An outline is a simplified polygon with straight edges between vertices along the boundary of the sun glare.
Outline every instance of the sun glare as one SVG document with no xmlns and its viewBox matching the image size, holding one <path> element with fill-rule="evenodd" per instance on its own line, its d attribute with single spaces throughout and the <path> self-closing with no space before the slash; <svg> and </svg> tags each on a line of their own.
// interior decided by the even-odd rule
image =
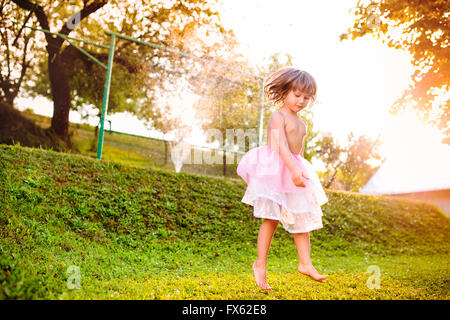
<svg viewBox="0 0 450 320">
<path fill-rule="evenodd" d="M 430 177 L 437 179 L 442 176 L 443 170 L 449 170 L 450 152 L 450 146 L 441 143 L 443 136 L 438 130 L 420 119 L 411 110 L 395 116 L 391 116 L 385 121 L 381 137 L 383 144 L 380 148 L 380 153 L 387 158 L 390 170 L 397 173 L 389 176 L 399 179 L 399 173 L 403 172 L 405 176 L 403 180 L 407 182 L 412 179 L 421 180 L 416 182 L 421 182 L 430 181 Z M 384 181 L 385 183 L 397 185 L 400 181 Z"/>
</svg>

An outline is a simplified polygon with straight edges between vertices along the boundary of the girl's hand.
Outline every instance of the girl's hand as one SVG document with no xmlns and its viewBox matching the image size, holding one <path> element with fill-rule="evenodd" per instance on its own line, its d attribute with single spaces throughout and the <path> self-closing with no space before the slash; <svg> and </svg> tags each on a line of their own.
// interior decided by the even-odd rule
<svg viewBox="0 0 450 320">
<path fill-rule="evenodd" d="M 296 169 L 292 174 L 292 178 L 294 185 L 298 186 L 299 187 L 306 187 L 306 185 L 304 183 L 303 179 L 307 179 L 303 174 L 303 173 L 300 169 Z"/>
</svg>

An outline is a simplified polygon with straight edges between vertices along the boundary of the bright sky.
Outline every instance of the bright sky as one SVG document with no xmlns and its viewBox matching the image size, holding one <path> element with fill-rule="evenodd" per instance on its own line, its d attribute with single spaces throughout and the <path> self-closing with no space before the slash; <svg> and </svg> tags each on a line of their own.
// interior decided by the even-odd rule
<svg viewBox="0 0 450 320">
<path fill-rule="evenodd" d="M 439 144 L 441 134 L 420 122 L 411 114 L 394 117 L 388 114 L 389 108 L 408 86 L 413 72 L 409 53 L 389 48 L 379 40 L 369 37 L 351 41 L 339 42 L 339 35 L 352 25 L 353 17 L 349 10 L 355 6 L 357 0 L 324 1 L 274 0 L 220 0 L 221 14 L 225 27 L 233 29 L 238 40 L 241 44 L 241 50 L 252 64 L 262 64 L 274 53 L 290 53 L 293 57 L 294 66 L 309 72 L 316 78 L 319 87 L 318 102 L 314 107 L 314 124 L 315 130 L 330 132 L 341 144 L 345 143 L 347 135 L 352 131 L 357 135 L 365 134 L 375 139 L 380 132 L 385 143 L 380 150 L 384 156 L 393 157 L 406 150 L 397 147 L 403 144 L 410 147 L 409 152 L 420 152 L 421 144 Z M 135 123 L 130 126 L 133 117 L 129 115 L 114 115 L 108 118 L 113 120 L 113 130 L 130 132 L 130 127 L 134 128 L 133 133 L 148 135 L 143 125 Z M 37 113 L 52 115 L 51 104 L 37 102 L 35 109 Z M 189 121 L 196 121 L 184 102 L 182 106 Z M 200 145 L 202 138 L 198 131 L 191 141 Z M 71 112 L 71 121 L 78 122 L 80 116 Z M 171 102 L 176 105 L 176 99 Z"/>
<path fill-rule="evenodd" d="M 354 18 L 348 11 L 354 7 L 357 1 L 353 0 L 328 1 L 264 0 L 255 1 L 221 0 L 226 10 L 224 22 L 233 26 L 238 39 L 242 42 L 243 51 L 257 63 L 262 64 L 265 58 L 276 52 L 289 53 L 293 56 L 294 65 L 309 72 L 316 78 L 319 88 L 318 104 L 314 105 L 314 125 L 317 130 L 329 131 L 343 144 L 349 132 L 353 131 L 358 134 L 366 134 L 374 138 L 380 133 L 385 132 L 384 123 L 389 116 L 387 110 L 408 86 L 413 69 L 410 63 L 409 53 L 389 48 L 373 37 L 341 42 L 338 36 L 351 26 Z"/>
</svg>

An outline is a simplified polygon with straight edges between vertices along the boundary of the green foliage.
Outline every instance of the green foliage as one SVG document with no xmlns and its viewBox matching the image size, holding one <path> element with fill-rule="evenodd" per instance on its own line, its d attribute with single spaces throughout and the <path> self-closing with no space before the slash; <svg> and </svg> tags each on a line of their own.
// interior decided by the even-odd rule
<svg viewBox="0 0 450 320">
<path fill-rule="evenodd" d="M 42 39 L 42 37 L 35 39 L 31 31 L 22 27 L 27 24 L 30 25 L 36 20 L 26 12 L 18 9 L 16 5 L 11 1 L 0 1 L 0 37 L 1 41 L 0 52 L 0 101 L 9 105 L 13 106 L 16 99 L 25 80 L 25 75 L 33 69 L 39 60 L 38 55 L 39 50 L 38 48 L 42 46 L 38 39 Z"/>
<path fill-rule="evenodd" d="M 325 133 L 318 138 L 312 148 L 312 153 L 325 164 L 325 172 L 322 174 L 325 187 L 340 190 L 352 191 L 356 192 L 363 187 L 378 169 L 381 161 L 385 160 L 379 153 L 378 148 L 380 144 L 379 136 L 374 142 L 364 135 L 355 138 L 353 132 L 348 135 L 347 146 L 343 147 L 336 142 L 330 133 Z"/>
<path fill-rule="evenodd" d="M 370 166 L 369 161 L 386 160 L 378 152 L 378 148 L 381 144 L 379 137 L 374 141 L 364 135 L 357 137 L 351 132 L 348 137 L 348 146 L 345 151 L 346 155 L 346 159 L 345 160 L 340 168 L 338 179 L 342 184 L 344 190 L 352 191 L 356 192 L 363 187 L 378 169 L 380 166 Z"/>
</svg>

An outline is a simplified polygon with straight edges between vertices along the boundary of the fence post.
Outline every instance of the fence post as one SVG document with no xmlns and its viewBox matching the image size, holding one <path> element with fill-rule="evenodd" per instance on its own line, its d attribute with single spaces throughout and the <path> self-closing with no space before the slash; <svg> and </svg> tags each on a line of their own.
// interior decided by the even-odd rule
<svg viewBox="0 0 450 320">
<path fill-rule="evenodd" d="M 115 44 L 115 36 L 116 35 L 112 34 L 110 40 L 110 41 L 107 66 L 104 90 L 103 101 L 102 106 L 102 110 L 100 122 L 100 129 L 98 141 L 97 159 L 101 159 L 102 151 L 104 136 L 104 124 L 108 105 L 110 89 L 111 78 L 113 63 Z"/>
<path fill-rule="evenodd" d="M 261 146 L 262 139 L 263 121 L 263 117 L 264 109 L 263 111 L 264 105 L 264 79 L 261 79 L 261 85 L 259 102 L 258 115 L 258 130 L 257 147 Z"/>
</svg>

